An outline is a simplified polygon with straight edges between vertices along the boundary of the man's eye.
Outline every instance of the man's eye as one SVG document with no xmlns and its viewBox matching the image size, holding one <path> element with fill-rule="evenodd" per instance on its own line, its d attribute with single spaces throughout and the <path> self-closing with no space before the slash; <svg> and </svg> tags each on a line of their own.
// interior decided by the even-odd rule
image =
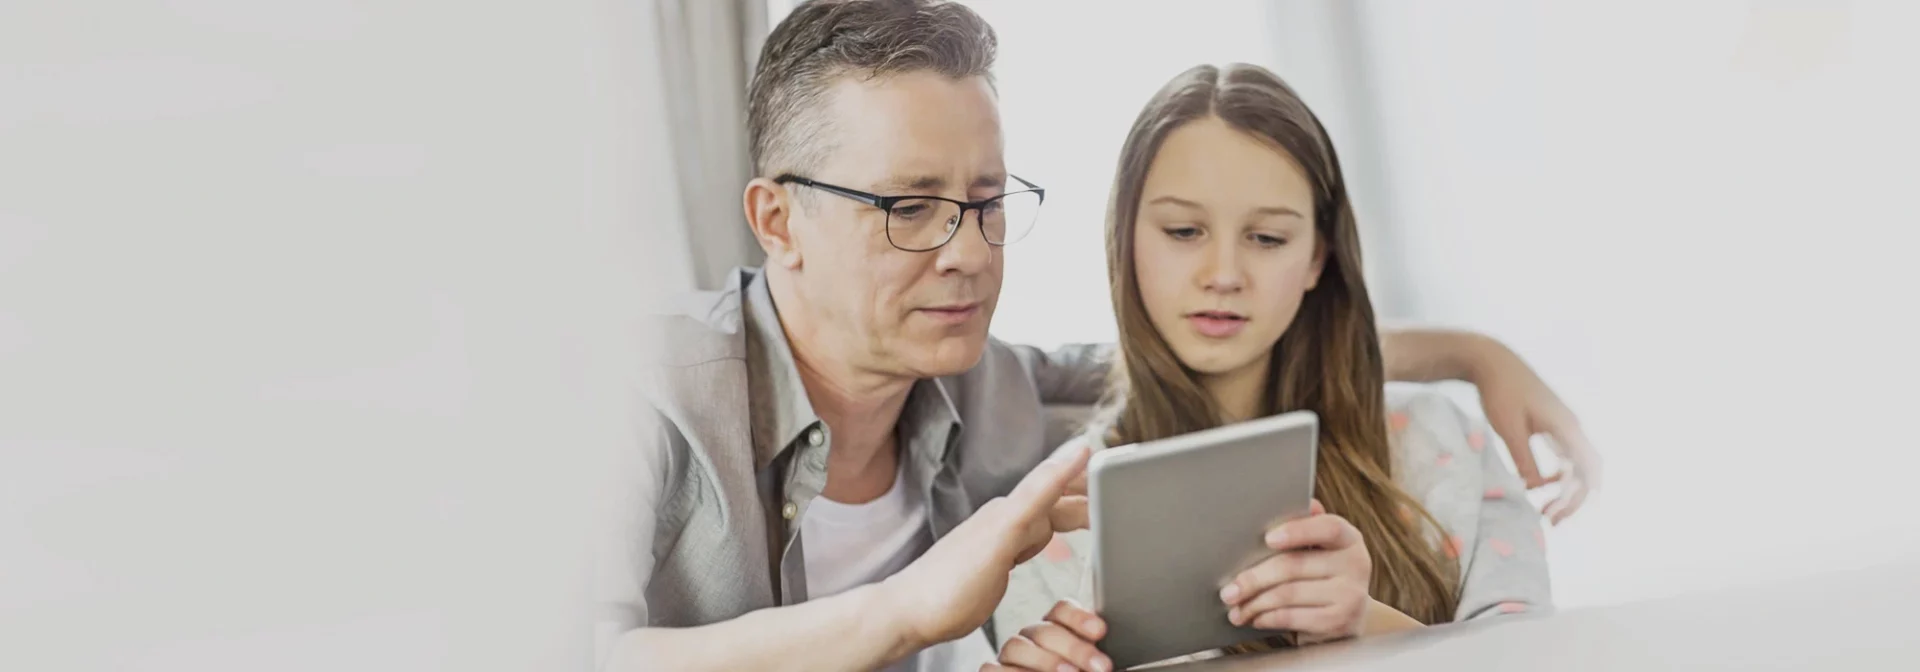
<svg viewBox="0 0 1920 672">
<path fill-rule="evenodd" d="M 911 219 L 924 215 L 932 206 L 922 203 L 896 205 L 891 211 L 893 216 Z"/>
</svg>

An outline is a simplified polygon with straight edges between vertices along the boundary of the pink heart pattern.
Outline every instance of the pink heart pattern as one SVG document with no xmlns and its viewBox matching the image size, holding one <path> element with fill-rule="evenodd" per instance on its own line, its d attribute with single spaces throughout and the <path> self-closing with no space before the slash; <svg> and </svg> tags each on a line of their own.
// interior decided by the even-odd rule
<svg viewBox="0 0 1920 672">
<path fill-rule="evenodd" d="M 1510 557 L 1513 553 L 1515 549 L 1511 544 L 1503 540 L 1495 538 L 1489 540 L 1489 546 L 1498 554 L 1503 557 Z"/>
</svg>

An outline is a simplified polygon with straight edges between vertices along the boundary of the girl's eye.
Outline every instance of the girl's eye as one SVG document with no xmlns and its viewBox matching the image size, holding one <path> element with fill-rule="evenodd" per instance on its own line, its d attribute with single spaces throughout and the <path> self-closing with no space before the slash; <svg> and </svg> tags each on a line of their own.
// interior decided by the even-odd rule
<svg viewBox="0 0 1920 672">
<path fill-rule="evenodd" d="M 1264 234 L 1256 234 L 1250 234 L 1251 239 L 1257 244 L 1263 247 L 1276 247 L 1285 244 L 1286 240 L 1282 237 Z"/>
<path fill-rule="evenodd" d="M 1196 238 L 1200 235 L 1200 231 L 1198 227 L 1187 226 L 1183 227 L 1168 227 L 1164 229 L 1167 235 L 1177 240 L 1191 240 Z"/>
</svg>

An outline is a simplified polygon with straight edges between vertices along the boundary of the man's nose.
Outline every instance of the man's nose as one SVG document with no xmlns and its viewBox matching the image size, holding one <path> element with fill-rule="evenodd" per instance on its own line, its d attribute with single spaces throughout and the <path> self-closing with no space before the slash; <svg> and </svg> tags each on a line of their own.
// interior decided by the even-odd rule
<svg viewBox="0 0 1920 672">
<path fill-rule="evenodd" d="M 978 211 L 966 211 L 951 223 L 956 229 L 947 243 L 937 250 L 937 263 L 939 272 L 969 275 L 981 272 L 991 263 L 992 249 L 986 241 L 979 217 Z"/>
</svg>

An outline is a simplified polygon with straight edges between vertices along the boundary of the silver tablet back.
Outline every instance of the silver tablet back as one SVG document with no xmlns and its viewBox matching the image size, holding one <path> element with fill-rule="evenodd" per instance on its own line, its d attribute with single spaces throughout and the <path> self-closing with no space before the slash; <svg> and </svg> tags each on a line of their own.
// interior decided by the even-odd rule
<svg viewBox="0 0 1920 672">
<path fill-rule="evenodd" d="M 1231 626 L 1217 592 L 1241 570 L 1273 554 L 1263 543 L 1265 531 L 1280 522 L 1307 514 L 1312 499 L 1318 425 L 1315 413 L 1298 411 L 1152 442 L 1112 448 L 1095 454 L 1089 467 L 1090 522 L 1093 535 L 1094 610 L 1105 618 L 1110 632 L 1099 645 L 1120 669 L 1271 636 L 1276 632 Z"/>
</svg>

